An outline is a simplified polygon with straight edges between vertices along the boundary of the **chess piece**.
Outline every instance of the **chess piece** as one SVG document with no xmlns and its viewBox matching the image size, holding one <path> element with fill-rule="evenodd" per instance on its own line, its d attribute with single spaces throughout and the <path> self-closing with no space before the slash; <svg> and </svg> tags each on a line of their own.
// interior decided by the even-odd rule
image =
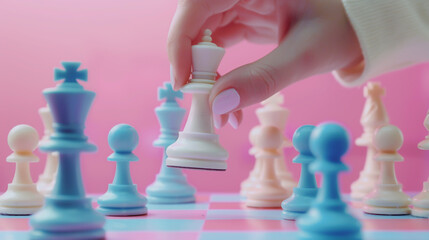
<svg viewBox="0 0 429 240">
<path fill-rule="evenodd" d="M 39 177 L 37 184 L 37 188 L 39 192 L 45 195 L 50 194 L 55 184 L 55 178 L 58 167 L 58 160 L 59 156 L 57 152 L 48 152 L 47 155 L 46 164 L 43 173 Z M 53 118 L 50 110 L 48 106 L 39 109 L 39 114 L 41 117 L 43 124 L 45 128 L 44 135 L 39 144 L 44 144 L 42 143 L 48 141 L 54 131 L 53 126 Z"/>
<path fill-rule="evenodd" d="M 375 157 L 375 160 L 380 163 L 381 172 L 379 178 L 379 182 L 371 193 L 364 198 L 364 212 L 372 214 L 387 215 L 403 215 L 410 214 L 410 209 L 409 207 L 411 200 L 409 196 L 402 192 L 402 185 L 398 183 L 395 173 L 395 162 L 399 162 L 404 160 L 402 156 L 397 153 L 403 143 L 403 136 L 401 131 L 396 126 L 390 125 L 385 125 L 376 130 L 374 138 L 374 144 L 379 152 Z"/>
<path fill-rule="evenodd" d="M 86 197 L 82 181 L 80 165 L 80 152 L 93 152 L 97 150 L 96 146 L 88 142 L 88 138 L 84 134 L 85 121 L 89 110 L 95 96 L 94 92 L 86 90 L 78 83 L 77 79 L 87 81 L 87 70 L 78 70 L 80 63 L 76 62 L 62 62 L 65 70 L 55 69 L 55 81 L 65 79 L 65 81 L 54 88 L 45 89 L 43 93 L 51 110 L 54 121 L 54 132 L 48 141 L 40 145 L 40 150 L 46 152 L 59 152 L 59 162 L 56 183 L 52 192 L 46 198 L 44 207 L 30 218 L 30 224 L 33 229 L 31 233 L 31 239 L 103 239 L 105 235 L 104 229 L 105 217 L 93 209 L 91 198 Z"/>
<path fill-rule="evenodd" d="M 255 164 L 253 170 L 249 173 L 249 177 L 241 183 L 240 188 L 240 195 L 245 196 L 246 196 L 251 187 L 254 186 L 260 173 L 262 163 L 260 159 L 255 158 Z M 255 156 L 258 150 L 255 146 L 257 138 L 258 138 L 260 129 L 261 129 L 261 126 L 257 126 L 253 128 L 252 128 L 249 134 L 249 140 L 252 146 L 250 150 L 249 151 L 249 155 L 254 156 Z"/>
<path fill-rule="evenodd" d="M 339 172 L 349 169 L 341 160 L 342 156 L 346 153 L 349 147 L 349 135 L 343 127 L 334 123 L 324 123 L 317 126 L 312 132 L 310 138 L 310 149 L 317 159 L 310 165 L 310 171 L 315 172 L 321 172 L 323 179 L 322 184 L 318 192 L 317 196 L 307 213 L 297 220 L 297 226 L 299 230 L 299 239 L 311 240 L 315 239 L 332 240 L 358 240 L 362 239 L 360 222 L 347 212 L 347 205 L 341 200 L 338 183 L 338 176 Z"/>
<path fill-rule="evenodd" d="M 171 83 L 164 83 L 164 88 L 158 88 L 158 100 L 166 99 L 166 101 L 160 106 L 155 109 L 155 112 L 161 125 L 161 134 L 158 139 L 154 142 L 154 146 L 164 148 L 164 152 L 160 172 L 157 174 L 155 182 L 148 186 L 146 190 L 148 202 L 152 204 L 169 204 L 188 203 L 195 202 L 195 188 L 189 185 L 181 169 L 167 167 L 165 163 L 167 156 L 165 152 L 168 146 L 169 146 L 177 140 L 179 130 L 186 111 L 178 105 L 176 98 L 183 98 L 183 93 L 172 89 Z"/>
<path fill-rule="evenodd" d="M 316 197 L 318 189 L 314 173 L 309 172 L 309 165 L 315 160 L 315 158 L 310 149 L 310 136 L 315 127 L 311 125 L 304 125 L 296 130 L 293 136 L 293 144 L 295 148 L 299 153 L 299 155 L 293 159 L 293 162 L 301 164 L 301 172 L 298 186 L 294 188 L 292 196 L 282 202 L 282 206 L 283 210 L 282 215 L 283 219 L 291 220 L 295 220 L 306 213 Z"/>
<path fill-rule="evenodd" d="M 8 184 L 7 192 L 0 196 L 0 214 L 15 215 L 29 215 L 34 213 L 40 209 L 44 202 L 44 197 L 37 190 L 36 186 L 31 179 L 29 162 L 39 162 L 39 158 L 32 153 L 37 147 L 39 139 L 38 134 L 35 129 L 27 125 L 17 125 L 9 132 L 8 139 L 8 143 L 13 152 L 13 153 L 6 158 L 6 162 L 16 162 L 16 167 L 15 174 L 12 183 Z"/>
<path fill-rule="evenodd" d="M 283 188 L 275 172 L 275 159 L 279 157 L 280 153 L 278 150 L 284 142 L 283 137 L 279 129 L 273 126 L 263 126 L 257 131 L 258 135 L 255 144 L 258 150 L 255 157 L 261 162 L 261 171 L 255 184 L 247 193 L 246 205 L 250 207 L 280 207 L 282 200 L 290 196 L 291 193 Z"/>
<path fill-rule="evenodd" d="M 256 109 L 256 113 L 261 125 L 268 126 L 274 126 L 278 128 L 284 134 L 287 118 L 288 120 L 289 112 L 290 111 L 280 105 L 284 102 L 283 96 L 280 92 L 275 94 L 261 103 L 264 107 Z M 296 185 L 296 182 L 293 180 L 291 172 L 287 168 L 285 160 L 284 150 L 282 149 L 292 147 L 292 142 L 285 137 L 284 139 L 284 143 L 279 150 L 281 154 L 280 157 L 275 160 L 275 165 L 276 173 L 279 178 L 281 182 L 283 187 L 291 192 Z"/>
<path fill-rule="evenodd" d="M 417 195 L 412 199 L 412 203 L 413 207 L 411 213 L 414 216 L 420 217 L 424 217 L 428 218 L 429 216 L 429 177 L 427 181 L 423 183 L 423 191 Z M 422 141 L 418 144 L 418 148 L 422 150 L 429 150 L 429 135 L 427 135 L 423 141 Z M 427 130 L 429 131 L 429 112 L 428 112 L 424 121 L 424 125 Z"/>
<path fill-rule="evenodd" d="M 97 201 L 100 206 L 96 209 L 105 215 L 114 216 L 126 216 L 143 215 L 147 213 L 146 205 L 147 201 L 145 197 L 138 193 L 136 184 L 133 184 L 130 173 L 130 162 L 134 161 L 138 161 L 138 157 L 132 152 L 137 146 L 139 141 L 139 137 L 137 132 L 134 127 L 126 124 L 118 124 L 111 129 L 108 136 L 108 141 L 109 145 L 114 152 L 108 158 L 109 161 L 116 161 L 116 170 L 114 179 L 112 184 L 109 184 L 107 193 L 99 197 Z"/>
<path fill-rule="evenodd" d="M 367 153 L 364 168 L 360 173 L 359 179 L 352 183 L 351 188 L 351 197 L 355 200 L 361 200 L 375 188 L 380 172 L 380 168 L 378 163 L 374 159 L 376 152 L 376 150 L 372 142 L 374 133 L 377 128 L 378 127 L 389 123 L 389 119 L 381 98 L 386 93 L 379 83 L 373 82 L 369 82 L 364 89 L 364 96 L 367 98 L 361 118 L 361 123 L 364 129 L 364 132 L 360 138 L 356 139 L 356 145 L 367 147 Z"/>
<path fill-rule="evenodd" d="M 226 170 L 228 154 L 226 150 L 219 144 L 219 136 L 214 133 L 213 117 L 210 108 L 208 99 L 209 93 L 213 86 L 215 80 L 217 69 L 225 51 L 224 49 L 212 43 L 211 32 L 208 28 L 205 32 L 201 42 L 192 46 L 193 78 L 182 89 L 183 93 L 192 93 L 192 103 L 191 108 L 184 130 L 180 132 L 177 141 L 168 147 L 166 152 L 167 154 L 166 165 L 170 167 L 176 167 L 211 170 Z"/>
</svg>

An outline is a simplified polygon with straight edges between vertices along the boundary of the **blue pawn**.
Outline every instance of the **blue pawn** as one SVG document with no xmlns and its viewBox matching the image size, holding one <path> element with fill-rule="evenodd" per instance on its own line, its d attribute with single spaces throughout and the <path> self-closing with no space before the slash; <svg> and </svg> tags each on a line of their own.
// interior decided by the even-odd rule
<svg viewBox="0 0 429 240">
<path fill-rule="evenodd" d="M 292 196 L 282 202 L 282 206 L 283 210 L 282 215 L 283 219 L 294 220 L 303 215 L 307 212 L 316 197 L 318 189 L 314 174 L 309 171 L 310 164 L 316 159 L 310 150 L 310 136 L 315 127 L 312 125 L 304 125 L 296 130 L 293 136 L 293 144 L 295 148 L 299 153 L 299 155 L 293 159 L 293 163 L 301 163 L 301 173 L 298 186 L 294 188 Z"/>
<path fill-rule="evenodd" d="M 138 157 L 134 154 L 132 152 L 136 147 L 139 141 L 139 137 L 137 131 L 132 126 L 125 124 L 118 124 L 111 129 L 108 136 L 109 145 L 114 152 L 108 158 L 109 161 L 116 161 L 116 170 L 114 179 L 112 184 L 109 183 L 108 190 L 105 194 L 98 198 L 98 202 L 99 206 L 97 210 L 105 215 L 116 216 L 122 216 L 143 215 L 147 213 L 146 205 L 147 201 L 145 197 L 139 193 L 138 193 L 136 184 L 133 184 L 130 174 L 130 168 L 129 163 L 132 161 L 138 161 Z"/>
<path fill-rule="evenodd" d="M 50 139 L 40 145 L 40 150 L 46 152 L 59 152 L 59 163 L 55 186 L 51 194 L 47 196 L 44 207 L 30 218 L 30 223 L 32 227 L 31 238 L 47 240 L 52 239 L 103 239 L 105 235 L 104 229 L 105 217 L 93 209 L 91 198 L 86 197 L 81 176 L 80 157 L 80 152 L 93 152 L 97 150 L 96 146 L 88 142 L 88 138 L 84 134 L 85 123 L 88 112 L 95 96 L 94 92 L 85 90 L 76 80 L 87 81 L 87 70 L 78 70 L 80 63 L 76 62 L 62 62 L 65 70 L 55 69 L 54 75 L 55 81 L 65 79 L 65 81 L 54 88 L 50 88 L 42 91 L 52 112 L 54 123 L 54 132 Z"/>
<path fill-rule="evenodd" d="M 179 91 L 174 91 L 170 83 L 164 83 L 164 88 L 159 88 L 158 93 L 158 99 L 160 100 L 165 98 L 167 100 L 161 106 L 156 108 L 155 111 L 161 125 L 161 134 L 158 139 L 154 142 L 154 146 L 163 147 L 164 151 L 162 163 L 160 171 L 157 175 L 154 183 L 147 187 L 146 192 L 149 203 L 154 204 L 169 204 L 190 203 L 195 202 L 195 188 L 189 185 L 181 169 L 167 167 L 165 163 L 167 157 L 166 152 L 167 147 L 169 146 L 177 140 L 182 121 L 186 111 L 178 105 L 176 98 L 183 98 L 183 93 Z"/>
<path fill-rule="evenodd" d="M 362 239 L 360 222 L 347 212 L 347 205 L 341 200 L 338 184 L 338 173 L 349 169 L 340 159 L 346 153 L 349 147 L 349 136 L 346 130 L 340 125 L 333 123 L 325 123 L 316 127 L 313 131 L 310 138 L 310 148 L 317 159 L 311 164 L 310 169 L 313 172 L 321 172 L 323 179 L 321 187 L 316 198 L 308 212 L 297 221 L 297 225 L 299 229 L 299 239 L 306 240 L 358 240 Z"/>
</svg>

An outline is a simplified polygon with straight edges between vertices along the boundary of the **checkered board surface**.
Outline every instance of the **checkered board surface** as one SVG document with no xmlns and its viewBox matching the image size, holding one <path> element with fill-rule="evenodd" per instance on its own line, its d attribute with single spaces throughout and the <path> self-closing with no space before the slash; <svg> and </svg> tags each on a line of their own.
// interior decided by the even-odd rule
<svg viewBox="0 0 429 240">
<path fill-rule="evenodd" d="M 203 240 L 252 239 L 267 239 L 271 240 L 282 239 L 292 240 L 297 239 L 298 231 L 294 221 L 281 220 L 281 209 L 263 209 L 249 208 L 244 205 L 244 199 L 237 194 L 198 194 L 196 203 L 190 204 L 166 205 L 148 205 L 149 212 L 147 216 L 125 217 L 107 217 L 105 228 L 108 240 L 141 239 L 163 239 L 186 240 L 199 239 Z M 429 220 L 410 216 L 382 216 L 363 214 L 357 205 L 348 201 L 351 212 L 361 220 L 364 230 L 364 239 L 371 240 L 380 240 L 384 239 L 393 240 L 405 239 L 410 240 L 429 240 Z M 28 217 L 0 216 L 0 240 L 7 240 L 17 239 L 24 240 L 29 238 L 29 230 Z M 348 196 L 343 196 L 343 199 L 348 200 Z"/>
</svg>

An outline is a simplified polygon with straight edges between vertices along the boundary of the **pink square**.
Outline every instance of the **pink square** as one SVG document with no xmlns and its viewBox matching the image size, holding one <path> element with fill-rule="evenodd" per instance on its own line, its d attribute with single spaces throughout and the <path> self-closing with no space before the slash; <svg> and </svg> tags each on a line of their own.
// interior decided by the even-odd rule
<svg viewBox="0 0 429 240">
<path fill-rule="evenodd" d="M 235 219 L 227 220 L 224 219 L 220 220 L 206 220 L 202 230 L 209 231 L 284 231 L 286 230 L 293 231 L 297 230 L 295 222 L 291 221 L 267 220 L 263 219 Z"/>
<path fill-rule="evenodd" d="M 420 218 L 413 218 L 409 219 L 366 219 L 362 220 L 364 229 L 365 231 L 372 230 L 383 230 L 406 231 L 429 230 L 429 223 L 428 219 Z"/>
<path fill-rule="evenodd" d="M 113 240 L 136 239 L 147 239 L 168 240 L 172 239 L 177 240 L 189 240 L 198 239 L 200 233 L 196 232 L 153 232 L 133 231 L 131 232 L 107 232 L 106 240 Z"/>
<path fill-rule="evenodd" d="M 208 194 L 201 193 L 203 194 L 197 194 L 196 197 L 196 203 L 205 203 L 209 202 L 210 198 L 210 194 L 206 193 Z"/>
<path fill-rule="evenodd" d="M 25 231 L 30 230 L 29 221 L 29 219 L 27 218 L 0 218 L 0 230 L 3 231 Z"/>
</svg>

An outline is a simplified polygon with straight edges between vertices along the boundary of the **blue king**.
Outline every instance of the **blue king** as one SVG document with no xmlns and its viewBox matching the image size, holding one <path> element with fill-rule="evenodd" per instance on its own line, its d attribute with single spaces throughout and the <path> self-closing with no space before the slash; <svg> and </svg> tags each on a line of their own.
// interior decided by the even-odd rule
<svg viewBox="0 0 429 240">
<path fill-rule="evenodd" d="M 54 88 L 45 89 L 43 93 L 52 112 L 54 120 L 54 133 L 49 140 L 40 146 L 40 150 L 46 152 L 59 152 L 59 165 L 56 183 L 52 192 L 46 199 L 45 206 L 30 219 L 30 223 L 33 229 L 31 233 L 31 239 L 103 239 L 105 235 L 103 227 L 105 222 L 105 217 L 92 208 L 91 199 L 86 197 L 82 181 L 80 165 L 80 152 L 95 152 L 98 147 L 88 142 L 88 138 L 84 134 L 85 122 L 91 105 L 95 96 L 94 92 L 85 90 L 76 80 L 87 81 L 87 70 L 78 70 L 80 63 L 76 62 L 62 62 L 65 70 L 55 69 L 54 74 L 55 81 L 66 79 Z"/>
</svg>

